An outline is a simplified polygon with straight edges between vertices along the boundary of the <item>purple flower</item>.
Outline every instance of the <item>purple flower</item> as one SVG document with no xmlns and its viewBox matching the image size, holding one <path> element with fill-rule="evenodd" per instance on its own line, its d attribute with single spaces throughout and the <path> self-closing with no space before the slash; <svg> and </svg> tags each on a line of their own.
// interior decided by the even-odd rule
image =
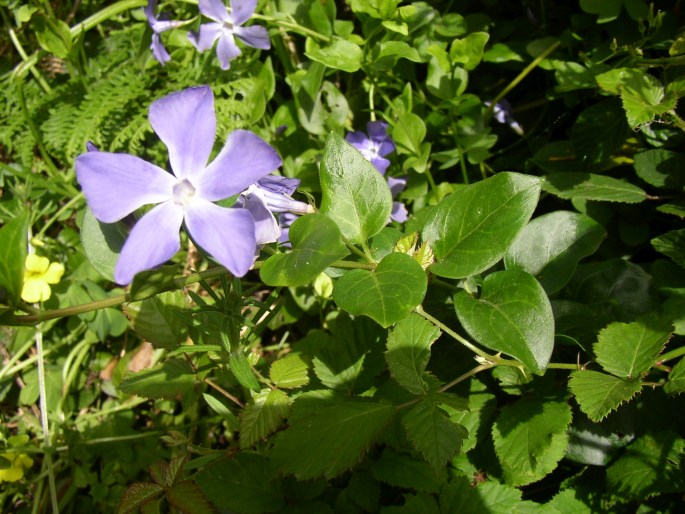
<svg viewBox="0 0 685 514">
<path fill-rule="evenodd" d="M 231 12 L 229 14 L 222 0 L 199 0 L 199 8 L 201 13 L 214 21 L 209 23 L 200 25 L 198 32 L 189 34 L 189 38 L 199 51 L 209 50 L 217 41 L 217 53 L 222 69 L 226 70 L 230 68 L 230 60 L 240 55 L 241 52 L 235 42 L 234 36 L 247 45 L 255 48 L 268 50 L 271 46 L 267 30 L 263 27 L 257 26 L 244 27 L 242 26 L 253 14 L 257 4 L 257 0 L 230 0 Z"/>
<path fill-rule="evenodd" d="M 251 132 L 238 129 L 229 135 L 223 148 L 212 162 L 207 164 L 214 142 L 216 127 L 213 93 L 207 85 L 171 94 L 152 103 L 149 116 L 152 127 L 167 147 L 173 175 L 155 165 L 132 155 L 93 151 L 80 155 L 76 160 L 76 174 L 87 201 L 96 218 L 105 223 L 116 222 L 144 205 L 157 204 L 136 223 L 124 245 L 115 269 L 115 281 L 120 284 L 129 284 L 137 272 L 155 267 L 171 258 L 180 248 L 179 229 L 183 223 L 195 242 L 236 276 L 243 276 L 252 266 L 256 249 L 255 220 L 247 209 L 221 207 L 211 203 L 236 195 L 280 166 L 282 162 L 275 149 Z"/>
<path fill-rule="evenodd" d="M 368 135 L 359 131 L 347 134 L 345 139 L 353 146 L 362 153 L 362 155 L 374 165 L 382 175 L 384 174 L 391 162 L 384 157 L 394 151 L 395 147 L 394 143 L 387 133 L 388 124 L 381 121 L 374 121 L 367 123 Z"/>
<path fill-rule="evenodd" d="M 168 20 L 168 15 L 163 13 L 158 16 L 155 15 L 157 0 L 149 0 L 147 5 L 144 9 L 149 24 L 153 32 L 152 41 L 150 47 L 155 58 L 163 65 L 171 59 L 171 58 L 161 41 L 160 34 L 165 31 L 181 26 L 185 22 L 179 21 L 172 21 Z"/>
<path fill-rule="evenodd" d="M 500 102 L 496 103 L 493 109 L 493 116 L 499 123 L 506 124 L 519 135 L 523 135 L 524 131 L 518 122 L 514 119 L 511 106 L 506 99 L 502 99 Z M 485 105 L 489 107 L 492 103 L 489 101 L 484 101 Z"/>
<path fill-rule="evenodd" d="M 387 182 L 394 200 L 406 187 L 407 181 L 407 176 L 403 177 L 387 177 Z M 401 202 L 393 201 L 391 214 L 390 216 L 391 220 L 401 223 L 405 222 L 408 217 L 408 212 L 405 205 Z"/>
<path fill-rule="evenodd" d="M 268 175 L 258 181 L 241 194 L 238 203 L 251 212 L 255 220 L 256 230 L 256 244 L 264 244 L 282 240 L 285 229 L 287 238 L 287 229 L 293 220 L 285 214 L 299 215 L 315 212 L 311 205 L 295 200 L 291 196 L 299 185 L 300 181 L 296 179 L 273 175 Z M 283 227 L 284 220 L 290 220 L 287 226 Z M 279 214 L 278 221 L 273 213 Z"/>
</svg>

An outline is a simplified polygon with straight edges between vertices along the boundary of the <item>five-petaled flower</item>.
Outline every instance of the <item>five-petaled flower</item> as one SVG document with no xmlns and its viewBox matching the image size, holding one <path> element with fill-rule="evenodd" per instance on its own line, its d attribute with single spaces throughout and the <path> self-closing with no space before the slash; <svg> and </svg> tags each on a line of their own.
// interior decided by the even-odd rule
<svg viewBox="0 0 685 514">
<path fill-rule="evenodd" d="M 30 254 L 26 256 L 25 264 L 24 281 L 21 296 L 23 300 L 29 303 L 36 303 L 48 300 L 51 295 L 51 291 L 50 284 L 56 284 L 60 281 L 65 270 L 63 265 L 59 263 L 50 263 L 49 258 L 38 256 L 34 254 Z"/>
<path fill-rule="evenodd" d="M 267 30 L 263 27 L 255 25 L 248 27 L 241 26 L 253 15 L 258 0 L 230 0 L 231 9 L 230 15 L 222 0 L 199 0 L 199 8 L 201 13 L 213 21 L 200 26 L 198 32 L 189 34 L 189 38 L 199 51 L 209 50 L 217 41 L 217 53 L 222 69 L 226 70 L 230 68 L 230 60 L 240 55 L 241 51 L 236 44 L 234 36 L 250 47 L 267 50 L 271 47 Z"/>
<path fill-rule="evenodd" d="M 207 85 L 173 93 L 152 103 L 149 116 L 152 127 L 168 148 L 172 175 L 161 168 L 132 155 L 92 151 L 76 158 L 76 174 L 87 201 L 96 218 L 105 223 L 114 223 L 146 204 L 157 204 L 136 223 L 124 245 L 115 268 L 115 281 L 120 284 L 129 284 L 137 272 L 155 267 L 171 258 L 180 248 L 179 229 L 183 223 L 194 241 L 234 275 L 243 276 L 252 266 L 256 249 L 255 220 L 247 209 L 221 207 L 212 203 L 238 194 L 280 166 L 282 161 L 274 149 L 252 132 L 238 129 L 229 135 L 223 148 L 212 162 L 208 164 L 215 138 L 216 126 L 213 93 Z"/>
<path fill-rule="evenodd" d="M 158 16 L 155 13 L 157 0 L 149 0 L 147 5 L 144 9 L 149 24 L 153 32 L 150 48 L 153 52 L 153 56 L 163 65 L 171 59 L 169 54 L 161 41 L 160 35 L 162 32 L 176 28 L 184 24 L 182 21 L 173 21 L 169 20 L 167 15 L 163 13 Z"/>
</svg>

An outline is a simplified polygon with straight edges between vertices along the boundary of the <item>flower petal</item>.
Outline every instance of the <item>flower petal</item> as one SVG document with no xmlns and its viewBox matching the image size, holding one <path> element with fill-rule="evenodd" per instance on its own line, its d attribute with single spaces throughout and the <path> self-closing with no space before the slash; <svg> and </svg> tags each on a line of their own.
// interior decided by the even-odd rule
<svg viewBox="0 0 685 514">
<path fill-rule="evenodd" d="M 235 43 L 233 34 L 223 32 L 218 40 L 217 47 L 217 56 L 220 62 L 220 66 L 224 70 L 230 69 L 230 61 L 242 53 Z"/>
<path fill-rule="evenodd" d="M 278 240 L 281 234 L 281 230 L 276 219 L 265 203 L 262 198 L 255 194 L 248 194 L 243 199 L 242 206 L 252 214 L 255 222 L 255 235 L 257 244 L 264 244 L 274 242 Z"/>
<path fill-rule="evenodd" d="M 235 27 L 234 32 L 237 37 L 247 45 L 255 48 L 267 50 L 271 48 L 268 32 L 263 26 L 253 25 L 249 27 Z"/>
<path fill-rule="evenodd" d="M 214 110 L 214 100 L 212 90 L 207 86 L 201 86 L 186 89 L 166 96 L 156 101 L 151 104 L 149 118 L 153 128 L 168 148 L 171 166 L 174 173 L 179 179 L 188 177 L 203 170 L 207 163 L 213 146 L 216 130 L 216 120 Z"/>
<path fill-rule="evenodd" d="M 256 247 L 255 230 L 255 222 L 249 211 L 245 209 L 224 208 L 202 200 L 196 200 L 187 207 L 185 220 L 187 229 L 189 234 L 199 246 L 209 253 L 218 263 L 224 266 L 236 276 L 243 277 L 254 263 Z"/>
<path fill-rule="evenodd" d="M 387 182 L 389 187 L 391 191 L 392 198 L 394 198 L 402 192 L 406 188 L 408 177 L 405 176 L 401 177 L 387 177 Z"/>
<path fill-rule="evenodd" d="M 241 25 L 249 19 L 255 11 L 257 4 L 257 0 L 230 0 L 231 12 L 231 19 L 234 25 Z"/>
<path fill-rule="evenodd" d="M 148 4 L 144 8 L 144 12 L 150 25 L 153 25 L 157 20 L 155 13 L 157 2 L 156 0 L 148 0 Z"/>
<path fill-rule="evenodd" d="M 77 180 L 80 184 L 88 203 L 96 218 L 105 223 L 114 223 L 144 205 L 159 203 L 169 199 L 172 194 L 172 189 L 176 181 L 173 176 L 156 166 L 132 155 L 93 151 L 78 156 L 75 164 Z"/>
<path fill-rule="evenodd" d="M 30 272 L 38 274 L 43 274 L 48 270 L 50 262 L 48 258 L 34 254 L 27 254 L 25 261 L 25 269 Z"/>
<path fill-rule="evenodd" d="M 291 196 L 299 186 L 301 181 L 298 179 L 275 175 L 267 175 L 259 180 L 257 184 L 261 188 L 274 193 L 279 193 Z"/>
<path fill-rule="evenodd" d="M 167 62 L 171 60 L 171 58 L 161 41 L 159 34 L 155 33 L 152 35 L 152 39 L 150 47 L 152 51 L 153 55 L 158 62 L 163 65 Z"/>
<path fill-rule="evenodd" d="M 147 213 L 136 223 L 124 245 L 115 268 L 114 278 L 117 283 L 123 285 L 129 284 L 138 272 L 153 268 L 169 260 L 180 248 L 180 237 L 179 232 L 183 219 L 183 209 L 171 201 L 167 201 L 157 206 Z"/>
<path fill-rule="evenodd" d="M 361 151 L 361 148 L 367 148 L 370 142 L 368 137 L 363 132 L 359 131 L 348 133 L 345 137 L 346 141 L 356 148 Z"/>
<path fill-rule="evenodd" d="M 390 164 L 389 160 L 382 157 L 375 157 L 371 159 L 371 162 L 377 169 L 381 174 L 385 174 L 386 171 Z"/>
<path fill-rule="evenodd" d="M 248 186 L 258 181 L 276 169 L 282 164 L 282 160 L 271 146 L 255 134 L 245 130 L 234 130 L 227 138 L 225 146 L 214 160 L 204 171 L 200 176 L 193 180 L 193 185 L 197 188 L 198 194 L 202 198 L 209 201 L 215 201 L 226 198 L 244 191 Z"/>
<path fill-rule="evenodd" d="M 64 266 L 60 263 L 52 262 L 49 266 L 42 278 L 46 283 L 51 284 L 58 284 L 60 281 L 65 271 Z"/>
<path fill-rule="evenodd" d="M 189 32 L 188 37 L 192 44 L 201 52 L 211 49 L 216 41 L 222 33 L 221 24 L 217 23 L 209 23 L 200 25 L 198 32 Z"/>
<path fill-rule="evenodd" d="M 21 297 L 26 303 L 36 303 L 48 300 L 51 295 L 51 290 L 49 284 L 40 278 L 29 278 L 25 280 L 22 288 Z"/>
<path fill-rule="evenodd" d="M 218 22 L 230 21 L 229 15 L 223 0 L 199 0 L 199 9 L 202 14 Z"/>
<path fill-rule="evenodd" d="M 376 141 L 380 142 L 387 138 L 387 132 L 388 124 L 383 121 L 371 121 L 367 123 L 367 131 L 370 138 Z"/>
<path fill-rule="evenodd" d="M 393 202 L 392 207 L 391 216 L 391 220 L 396 222 L 403 223 L 407 220 L 408 216 L 408 212 L 405 205 L 401 202 Z"/>
</svg>

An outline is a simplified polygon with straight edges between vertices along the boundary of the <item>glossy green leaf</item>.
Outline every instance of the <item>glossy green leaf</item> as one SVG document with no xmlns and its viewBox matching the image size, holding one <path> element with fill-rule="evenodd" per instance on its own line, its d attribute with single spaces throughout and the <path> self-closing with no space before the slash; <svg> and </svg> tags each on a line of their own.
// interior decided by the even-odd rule
<svg viewBox="0 0 685 514">
<path fill-rule="evenodd" d="M 361 67 L 362 50 L 358 45 L 350 41 L 338 38 L 333 38 L 332 42 L 326 46 L 322 47 L 314 46 L 308 49 L 305 53 L 307 57 L 328 67 L 333 69 L 337 69 L 351 73 L 356 71 Z"/>
<path fill-rule="evenodd" d="M 424 121 L 417 115 L 409 112 L 400 116 L 393 126 L 392 136 L 397 148 L 398 153 L 412 155 L 421 155 L 421 146 L 426 134 L 426 127 Z"/>
<path fill-rule="evenodd" d="M 182 312 L 189 307 L 184 293 L 178 290 L 162 293 L 138 302 L 127 303 L 124 310 L 131 320 L 133 328 L 139 336 L 149 341 L 158 348 L 174 349 L 187 339 L 187 327 L 181 316 Z"/>
<path fill-rule="evenodd" d="M 615 20 L 620 14 L 622 4 L 622 0 L 580 0 L 580 5 L 584 12 L 598 15 L 597 23 L 606 23 Z"/>
<path fill-rule="evenodd" d="M 446 413 L 432 401 L 425 399 L 412 408 L 403 416 L 402 421 L 408 439 L 414 448 L 439 472 L 452 457 L 457 453 L 468 434 L 465 428 L 450 420 Z"/>
<path fill-rule="evenodd" d="M 308 368 L 305 362 L 299 354 L 292 353 L 273 362 L 270 368 L 270 377 L 276 387 L 288 389 L 301 387 L 309 383 Z"/>
<path fill-rule="evenodd" d="M 594 350 L 598 363 L 608 372 L 619 377 L 628 378 L 635 378 L 647 371 L 656 363 L 658 356 L 671 336 L 673 328 L 671 321 L 654 315 L 646 315 L 631 323 L 614 322 L 599 332 L 598 341 L 594 346 Z"/>
<path fill-rule="evenodd" d="M 635 416 L 634 409 L 629 405 L 610 414 L 600 422 L 593 422 L 582 413 L 574 413 L 573 424 L 568 428 L 569 443 L 566 453 L 566 458 L 578 463 L 585 465 L 605 466 L 618 452 L 635 438 Z"/>
<path fill-rule="evenodd" d="M 628 401 L 640 390 L 642 385 L 640 380 L 636 378 L 630 379 L 625 379 L 594 371 L 585 370 L 572 372 L 569 386 L 582 410 L 592 421 L 600 421 L 623 403 Z"/>
<path fill-rule="evenodd" d="M 546 174 L 542 189 L 564 199 L 582 199 L 600 201 L 628 203 L 638 203 L 643 201 L 648 197 L 644 190 L 626 181 L 606 176 L 587 173 L 570 172 Z"/>
<path fill-rule="evenodd" d="M 195 372 L 185 360 L 175 359 L 170 359 L 151 368 L 136 372 L 128 372 L 118 387 L 122 392 L 150 398 L 172 398 L 178 395 L 185 397 L 193 389 L 195 382 Z"/>
<path fill-rule="evenodd" d="M 506 268 L 513 270 L 520 269 L 535 276 L 548 294 L 555 293 L 565 285 L 573 274 L 579 261 L 595 252 L 606 235 L 604 228 L 592 219 L 582 214 L 565 211 L 556 211 L 532 220 L 520 233 L 508 250 L 504 259 Z"/>
<path fill-rule="evenodd" d="M 668 376 L 668 380 L 664 386 L 664 391 L 668 394 L 679 394 L 685 391 L 685 358 L 681 358 L 671 370 Z"/>
<path fill-rule="evenodd" d="M 535 397 L 526 397 L 507 405 L 503 408 L 492 429 L 495 450 L 503 469 L 506 482 L 511 485 L 525 485 L 539 480 L 552 471 L 564 455 L 568 442 L 567 430 L 572 418 L 570 406 L 564 401 L 555 401 L 551 399 Z"/>
<path fill-rule="evenodd" d="M 685 229 L 681 229 L 668 232 L 651 240 L 651 243 L 654 248 L 661 253 L 668 256 L 676 263 L 685 268 Z"/>
<path fill-rule="evenodd" d="M 430 271 L 440 276 L 452 278 L 462 278 L 482 272 L 501 259 L 510 245 L 529 220 L 536 206 L 540 190 L 540 180 L 536 177 L 514 173 L 504 172 L 493 177 L 459 189 L 445 198 L 429 213 L 424 226 L 423 237 L 433 249 L 437 262 L 430 267 Z"/>
<path fill-rule="evenodd" d="M 339 279 L 335 285 L 333 296 L 335 301 L 341 308 L 354 315 L 362 314 L 370 317 L 386 328 L 405 317 L 422 302 L 427 288 L 427 279 L 426 274 L 419 264 L 406 253 L 391 253 L 382 259 L 374 271 L 352 270 Z"/>
<path fill-rule="evenodd" d="M 426 492 L 437 492 L 441 484 L 441 480 L 432 467 L 426 462 L 413 458 L 409 455 L 404 453 L 398 453 L 387 447 L 386 447 L 381 456 L 371 467 L 372 475 L 378 480 L 392 486 Z"/>
<path fill-rule="evenodd" d="M 300 481 L 321 476 L 331 478 L 358 464 L 363 454 L 377 438 L 395 413 L 393 405 L 377 403 L 363 398 L 346 398 L 336 395 L 330 391 L 316 391 L 303 394 L 294 401 L 291 415 L 288 421 L 288 428 L 276 436 L 272 453 L 273 459 L 283 473 L 294 474 Z"/>
<path fill-rule="evenodd" d="M 424 394 L 428 392 L 428 385 L 423 379 L 423 374 L 430 358 L 430 347 L 441 335 L 440 330 L 431 323 L 418 315 L 412 314 L 398 322 L 388 335 L 387 345 L 386 360 L 391 375 L 400 385 L 413 394 Z"/>
<path fill-rule="evenodd" d="M 685 154 L 678 153 L 663 149 L 650 149 L 635 154 L 634 159 L 634 167 L 637 174 L 644 181 L 656 187 L 672 188 L 679 189 L 685 187 L 685 177 L 682 172 L 685 167 Z"/>
<path fill-rule="evenodd" d="M 480 62 L 483 56 L 485 46 L 488 42 L 490 35 L 486 32 L 473 32 L 462 39 L 455 39 L 452 43 L 450 50 L 450 57 L 452 61 L 463 65 L 466 70 L 472 70 L 476 68 Z"/>
<path fill-rule="evenodd" d="M 279 427 L 283 420 L 288 415 L 290 406 L 290 400 L 284 392 L 278 389 L 264 389 L 253 396 L 252 400 L 246 405 L 240 418 L 240 444 L 241 448 L 249 448 L 272 433 Z"/>
<path fill-rule="evenodd" d="M 367 240 L 381 230 L 386 224 L 390 216 L 392 205 L 391 193 L 385 179 L 370 162 L 357 150 L 337 134 L 331 133 L 327 140 L 322 159 L 320 176 L 322 192 L 321 212 L 333 220 L 338 226 L 344 238 L 353 244 L 366 244 Z"/>
<path fill-rule="evenodd" d="M 525 272 L 505 270 L 488 275 L 483 282 L 479 298 L 475 298 L 465 291 L 458 292 L 454 297 L 455 309 L 460 322 L 469 335 L 485 347 L 513 356 L 533 371 L 541 371 L 546 367 L 550 359 L 554 344 L 554 317 L 549 300 L 542 287 L 532 276 Z"/>
<path fill-rule="evenodd" d="M 260 270 L 260 277 L 267 285 L 276 286 L 294 286 L 303 285 L 312 281 L 331 264 L 349 254 L 347 249 L 342 240 L 340 230 L 333 220 L 321 214 L 311 214 L 298 218 L 289 229 L 289 235 L 293 248 L 288 253 L 273 255 L 267 259 Z"/>
<path fill-rule="evenodd" d="M 6 303 L 12 306 L 16 305 L 20 298 L 22 290 L 27 252 L 29 221 L 29 214 L 26 212 L 7 223 L 0 230 L 0 303 Z"/>
</svg>

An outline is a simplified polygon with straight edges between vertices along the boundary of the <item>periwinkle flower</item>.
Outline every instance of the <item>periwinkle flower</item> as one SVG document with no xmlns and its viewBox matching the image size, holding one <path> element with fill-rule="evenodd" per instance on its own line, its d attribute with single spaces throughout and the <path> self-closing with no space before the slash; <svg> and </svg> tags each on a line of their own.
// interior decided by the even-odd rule
<svg viewBox="0 0 685 514">
<path fill-rule="evenodd" d="M 352 132 L 348 134 L 345 138 L 349 143 L 360 151 L 364 157 L 372 163 L 378 170 L 383 175 L 391 162 L 384 157 L 395 150 L 395 145 L 391 138 L 387 132 L 388 123 L 380 121 L 372 121 L 367 123 L 367 131 L 368 135 L 360 131 Z"/>
<path fill-rule="evenodd" d="M 493 116 L 499 123 L 506 124 L 519 135 L 523 135 L 524 131 L 518 122 L 514 119 L 511 104 L 505 99 L 500 100 L 502 101 L 497 102 L 493 108 Z M 491 105 L 491 101 L 485 101 L 485 105 L 489 107 Z"/>
<path fill-rule="evenodd" d="M 257 4 L 257 0 L 230 0 L 229 4 L 231 8 L 230 15 L 222 0 L 199 0 L 199 8 L 201 13 L 213 21 L 200 26 L 198 32 L 189 34 L 189 38 L 199 51 L 204 51 L 212 48 L 217 41 L 217 54 L 222 69 L 226 70 L 230 68 L 230 60 L 240 55 L 241 51 L 235 43 L 235 36 L 247 45 L 255 48 L 268 50 L 271 46 L 267 30 L 263 27 L 254 25 L 249 27 L 242 26 L 253 14 Z"/>
<path fill-rule="evenodd" d="M 153 52 L 153 56 L 163 65 L 171 59 L 169 54 L 161 41 L 160 35 L 162 32 L 176 28 L 184 24 L 182 21 L 170 21 L 165 13 L 161 13 L 158 17 L 155 13 L 157 0 L 149 0 L 147 5 L 144 9 L 149 24 L 153 32 L 150 48 Z"/>
<path fill-rule="evenodd" d="M 252 132 L 238 129 L 229 135 L 223 148 L 212 162 L 208 164 L 216 131 L 213 93 L 207 85 L 173 93 L 152 103 L 150 107 L 149 119 L 154 130 L 168 148 L 172 174 L 133 155 L 93 151 L 80 155 L 76 160 L 76 174 L 87 201 L 96 218 L 105 223 L 115 223 L 144 205 L 157 204 L 136 223 L 124 245 L 115 268 L 115 281 L 120 284 L 129 284 L 137 272 L 155 267 L 171 258 L 180 248 L 179 229 L 183 223 L 194 241 L 234 275 L 243 276 L 253 264 L 256 247 L 255 221 L 248 209 L 220 207 L 213 202 L 236 195 L 280 166 L 282 161 L 274 149 Z"/>
</svg>

